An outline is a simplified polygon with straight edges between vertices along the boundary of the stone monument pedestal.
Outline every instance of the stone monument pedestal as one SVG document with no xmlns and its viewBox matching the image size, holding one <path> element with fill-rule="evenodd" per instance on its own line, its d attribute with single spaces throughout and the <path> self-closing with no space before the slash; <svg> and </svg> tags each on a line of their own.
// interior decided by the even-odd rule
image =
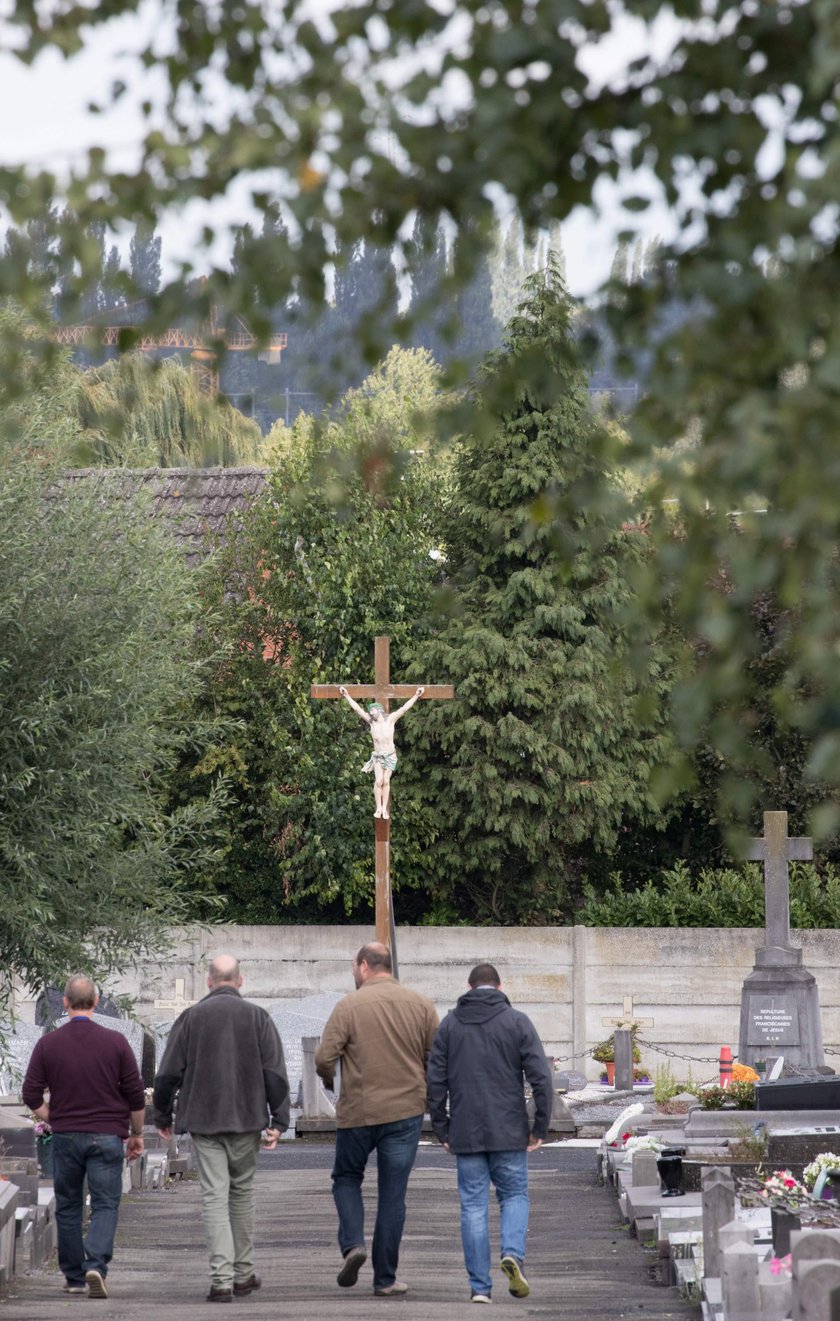
<svg viewBox="0 0 840 1321">
<path fill-rule="evenodd" d="M 749 1065 L 772 1056 L 783 1055 L 790 1064 L 801 1069 L 818 1069 L 825 1064 L 817 983 L 815 978 L 802 964 L 802 949 L 777 945 L 757 948 L 754 969 L 743 982 L 738 1053 L 740 1062 Z"/>
</svg>

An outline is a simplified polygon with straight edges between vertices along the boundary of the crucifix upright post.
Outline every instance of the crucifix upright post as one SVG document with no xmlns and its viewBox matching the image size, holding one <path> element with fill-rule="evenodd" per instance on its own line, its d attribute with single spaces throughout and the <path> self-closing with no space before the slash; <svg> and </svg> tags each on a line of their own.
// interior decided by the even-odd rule
<svg viewBox="0 0 840 1321">
<path fill-rule="evenodd" d="M 380 703 L 385 712 L 389 712 L 391 700 L 412 698 L 417 691 L 417 684 L 394 684 L 390 678 L 390 638 L 384 635 L 374 638 L 374 684 L 312 684 L 310 692 L 313 699 L 342 699 L 341 687 L 351 698 L 372 700 Z M 396 970 L 396 955 L 390 872 L 390 817 L 378 818 L 374 819 L 375 835 L 375 907 L 376 939 L 390 948 Z M 454 688 L 450 685 L 425 685 L 421 700 L 445 700 L 455 698 Z"/>
</svg>

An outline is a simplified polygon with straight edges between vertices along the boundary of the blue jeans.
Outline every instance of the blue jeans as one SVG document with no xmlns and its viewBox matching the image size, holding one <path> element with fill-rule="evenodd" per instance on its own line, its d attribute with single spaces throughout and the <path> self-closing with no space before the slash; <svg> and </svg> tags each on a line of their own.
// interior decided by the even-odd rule
<svg viewBox="0 0 840 1321">
<path fill-rule="evenodd" d="M 124 1141 L 118 1136 L 87 1133 L 53 1133 L 53 1169 L 59 1266 L 70 1285 L 84 1285 L 86 1271 L 95 1269 L 105 1276 L 112 1255 L 122 1189 Z M 85 1177 L 87 1179 L 91 1208 L 87 1234 L 83 1237 L 82 1222 Z"/>
<path fill-rule="evenodd" d="M 461 1234 L 465 1261 L 471 1292 L 491 1295 L 489 1225 L 489 1189 L 492 1180 L 500 1207 L 501 1256 L 513 1256 L 521 1265 L 524 1261 L 529 1209 L 527 1155 L 525 1149 L 457 1155 L 457 1177 L 461 1211 Z"/>
<path fill-rule="evenodd" d="M 353 1246 L 364 1246 L 364 1210 L 361 1189 L 368 1158 L 372 1150 L 377 1150 L 378 1202 L 371 1256 L 375 1288 L 391 1286 L 395 1281 L 400 1245 L 405 1218 L 405 1197 L 408 1179 L 416 1157 L 423 1115 L 381 1125 L 341 1128 L 336 1131 L 335 1164 L 332 1172 L 333 1194 L 339 1218 L 339 1246 L 343 1255 Z"/>
</svg>

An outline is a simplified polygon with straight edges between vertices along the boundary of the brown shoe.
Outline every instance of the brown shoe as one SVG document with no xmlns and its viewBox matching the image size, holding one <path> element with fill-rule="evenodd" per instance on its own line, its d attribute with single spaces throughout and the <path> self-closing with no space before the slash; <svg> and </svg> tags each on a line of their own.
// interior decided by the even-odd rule
<svg viewBox="0 0 840 1321">
<path fill-rule="evenodd" d="M 206 1301 L 213 1303 L 229 1303 L 233 1301 L 233 1290 L 230 1288 L 218 1288 L 212 1285 L 206 1299 Z"/>
<path fill-rule="evenodd" d="M 234 1282 L 233 1289 L 234 1296 L 244 1296 L 261 1287 L 261 1277 L 253 1272 L 247 1279 L 241 1282 Z"/>
</svg>

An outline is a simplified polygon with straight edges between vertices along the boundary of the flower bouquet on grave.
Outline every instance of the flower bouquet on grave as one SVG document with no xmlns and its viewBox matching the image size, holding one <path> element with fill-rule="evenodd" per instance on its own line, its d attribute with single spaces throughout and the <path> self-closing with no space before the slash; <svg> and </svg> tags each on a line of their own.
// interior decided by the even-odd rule
<svg viewBox="0 0 840 1321">
<path fill-rule="evenodd" d="M 809 1191 L 787 1168 L 765 1177 L 745 1177 L 737 1179 L 736 1184 L 738 1193 L 744 1205 L 758 1206 L 767 1205 L 772 1211 L 785 1212 L 798 1216 L 802 1208 L 810 1199 Z"/>
<path fill-rule="evenodd" d="M 34 1114 L 29 1114 L 34 1126 L 36 1142 L 36 1152 L 40 1175 L 46 1178 L 52 1177 L 53 1170 L 52 1163 L 52 1131 L 49 1123 L 39 1118 Z"/>
<path fill-rule="evenodd" d="M 632 1155 L 635 1152 L 643 1150 L 650 1150 L 659 1155 L 663 1147 L 661 1140 L 653 1134 L 647 1135 L 628 1135 L 624 1143 L 624 1151 Z"/>
<path fill-rule="evenodd" d="M 784 1258 L 790 1251 L 790 1236 L 792 1231 L 801 1227 L 802 1208 L 810 1200 L 808 1190 L 795 1178 L 789 1169 L 775 1171 L 772 1175 L 764 1178 L 737 1180 L 737 1187 L 743 1205 L 766 1205 L 770 1208 L 773 1250 L 775 1258 Z M 753 1201 L 749 1194 L 753 1192 L 757 1193 L 757 1201 Z"/>
</svg>

